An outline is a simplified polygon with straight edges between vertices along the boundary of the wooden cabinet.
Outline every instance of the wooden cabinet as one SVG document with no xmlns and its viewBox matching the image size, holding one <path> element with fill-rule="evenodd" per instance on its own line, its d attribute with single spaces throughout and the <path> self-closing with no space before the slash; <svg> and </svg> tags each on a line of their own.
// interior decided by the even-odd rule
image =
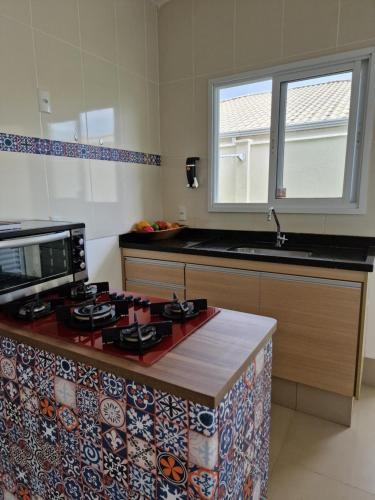
<svg viewBox="0 0 375 500">
<path fill-rule="evenodd" d="M 139 250 L 124 250 L 124 279 L 125 289 L 144 295 L 170 298 L 175 290 L 180 298 L 207 298 L 209 305 L 272 317 L 278 320 L 278 328 L 274 340 L 273 374 L 277 377 L 346 396 L 358 395 L 361 379 L 364 310 L 367 274 L 361 272 L 234 259 Z"/>
<path fill-rule="evenodd" d="M 181 298 L 185 298 L 185 273 L 184 275 L 185 264 L 178 262 L 171 262 L 160 260 L 129 257 L 124 260 L 124 285 L 125 289 L 142 295 L 159 296 L 165 298 L 171 299 L 174 292 Z"/>
<path fill-rule="evenodd" d="M 274 338 L 273 375 L 279 377 L 348 396 L 354 395 L 360 322 L 362 285 L 359 283 L 303 277 L 262 273 L 260 284 L 260 314 L 278 319 L 278 328 Z"/>
<path fill-rule="evenodd" d="M 209 305 L 235 310 L 252 313 L 259 313 L 259 273 L 244 270 L 221 267 L 187 264 L 185 272 L 186 280 L 186 298 L 206 298 Z"/>
<path fill-rule="evenodd" d="M 173 296 L 173 293 L 176 293 L 180 299 L 185 298 L 185 292 L 184 288 L 173 287 L 163 286 L 162 284 L 144 283 L 133 281 L 127 280 L 125 289 L 143 296 L 149 296 L 160 297 L 172 300 Z"/>
<path fill-rule="evenodd" d="M 158 282 L 184 286 L 184 269 L 185 265 L 183 263 L 149 259 L 131 258 L 127 258 L 125 262 L 125 274 L 127 280 L 145 280 L 153 282 Z"/>
</svg>

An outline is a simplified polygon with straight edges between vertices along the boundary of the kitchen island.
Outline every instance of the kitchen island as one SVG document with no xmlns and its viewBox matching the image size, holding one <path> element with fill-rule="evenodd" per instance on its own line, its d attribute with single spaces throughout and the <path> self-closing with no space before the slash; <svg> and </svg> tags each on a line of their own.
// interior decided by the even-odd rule
<svg viewBox="0 0 375 500">
<path fill-rule="evenodd" d="M 0 319 L 0 473 L 2 493 L 5 498 L 40 498 L 109 499 L 135 498 L 139 499 L 236 498 L 256 499 L 266 496 L 268 476 L 272 343 L 272 336 L 276 328 L 276 320 L 234 311 L 223 310 L 153 365 L 146 366 L 87 347 L 44 335 L 32 328 Z"/>
</svg>

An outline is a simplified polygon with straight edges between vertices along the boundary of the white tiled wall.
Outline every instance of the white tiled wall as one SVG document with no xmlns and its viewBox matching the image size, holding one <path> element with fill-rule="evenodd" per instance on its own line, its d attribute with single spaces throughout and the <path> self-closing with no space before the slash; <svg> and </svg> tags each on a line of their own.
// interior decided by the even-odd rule
<svg viewBox="0 0 375 500">
<path fill-rule="evenodd" d="M 208 80 L 212 78 L 326 54 L 375 45 L 375 0 L 170 0 L 161 7 L 159 13 L 161 139 L 163 159 L 163 195 L 166 218 L 176 218 L 179 204 L 187 206 L 188 224 L 201 227 L 273 230 L 263 214 L 225 214 L 208 212 L 207 190 L 208 164 Z M 284 229 L 288 231 L 366 235 L 375 235 L 375 196 L 370 197 L 368 214 L 362 216 L 282 215 L 281 220 Z M 201 156 L 199 171 L 200 188 L 197 192 L 185 188 L 183 169 L 186 156 Z M 375 194 L 375 160 L 372 159 L 369 192 Z"/>
<path fill-rule="evenodd" d="M 212 78 L 326 54 L 375 45 L 375 0 L 170 0 L 161 7 L 159 13 L 161 139 L 163 159 L 163 196 L 165 217 L 172 219 L 177 216 L 178 206 L 186 205 L 189 225 L 198 227 L 246 229 L 251 230 L 273 230 L 263 214 L 208 213 L 208 171 L 208 80 Z M 375 159 L 373 154 L 370 170 L 368 214 L 359 216 L 281 214 L 280 219 L 284 230 L 301 232 L 346 234 L 375 236 Z M 183 169 L 186 156 L 200 156 L 199 174 L 200 188 L 196 190 L 186 189 Z M 368 355 L 375 357 L 375 316 L 370 312 L 366 348 Z"/>
<path fill-rule="evenodd" d="M 95 276 L 95 281 L 109 281 L 112 287 L 121 290 L 122 288 L 122 275 L 118 265 L 114 265 L 114 263 L 119 263 L 121 258 L 118 243 L 118 238 L 115 236 L 108 237 L 94 240 L 87 241 L 88 266 L 91 275 Z"/>
<path fill-rule="evenodd" d="M 151 0 L 0 0 L 0 56 L 2 67 L 0 82 L 0 131 L 38 137 L 116 147 L 150 153 L 160 153 L 157 8 Z M 108 254 L 113 256 L 113 239 L 108 237 L 127 231 L 136 220 L 146 217 L 160 218 L 162 214 L 161 195 L 161 169 L 157 167 L 59 157 L 47 157 L 1 152 L 0 157 L 0 218 L 12 217 L 45 219 L 49 217 L 86 222 L 89 239 L 94 240 L 89 247 L 89 254 L 96 255 L 96 239 L 101 259 L 107 244 Z M 37 94 L 38 87 L 50 91 L 52 114 L 39 114 Z M 114 260 L 111 276 L 120 276 L 119 261 Z M 100 264 L 94 266 L 90 276 L 95 280 Z"/>
</svg>

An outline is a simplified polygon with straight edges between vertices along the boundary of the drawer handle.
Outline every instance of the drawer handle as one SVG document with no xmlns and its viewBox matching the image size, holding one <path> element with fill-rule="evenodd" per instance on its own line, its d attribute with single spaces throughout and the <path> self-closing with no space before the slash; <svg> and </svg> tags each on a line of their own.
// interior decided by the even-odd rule
<svg viewBox="0 0 375 500">
<path fill-rule="evenodd" d="M 185 289 L 184 285 L 165 283 L 156 281 L 137 279 L 132 279 L 130 280 L 126 280 L 127 285 L 128 284 L 132 284 L 132 283 L 136 284 L 153 286 L 161 288 L 167 288 L 179 290 L 183 290 Z"/>
</svg>

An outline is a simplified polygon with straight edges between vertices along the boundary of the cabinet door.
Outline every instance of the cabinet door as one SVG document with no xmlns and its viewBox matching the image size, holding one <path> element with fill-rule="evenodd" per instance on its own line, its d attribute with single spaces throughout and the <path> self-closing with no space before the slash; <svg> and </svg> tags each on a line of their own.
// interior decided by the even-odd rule
<svg viewBox="0 0 375 500">
<path fill-rule="evenodd" d="M 175 285 L 184 286 L 184 271 L 185 263 L 162 261 L 163 260 L 146 259 L 129 257 L 125 259 L 125 280 L 135 280 L 165 283 Z"/>
<path fill-rule="evenodd" d="M 278 377 L 348 396 L 354 394 L 361 303 L 361 284 L 319 279 L 263 274 L 260 283 L 260 314 L 278 319 L 278 328 L 274 337 L 273 374 Z"/>
<path fill-rule="evenodd" d="M 164 298 L 170 300 L 173 298 L 173 293 L 176 293 L 180 299 L 185 299 L 185 289 L 182 287 L 172 287 L 164 286 L 160 283 L 144 282 L 140 282 L 127 280 L 125 289 L 129 292 L 143 296 L 151 297 L 149 296 Z"/>
<path fill-rule="evenodd" d="M 210 266 L 187 264 L 185 272 L 186 286 L 186 294 L 187 298 L 206 298 L 209 305 L 235 310 L 252 313 L 257 313 L 259 310 L 259 273 L 243 270 Z"/>
</svg>

